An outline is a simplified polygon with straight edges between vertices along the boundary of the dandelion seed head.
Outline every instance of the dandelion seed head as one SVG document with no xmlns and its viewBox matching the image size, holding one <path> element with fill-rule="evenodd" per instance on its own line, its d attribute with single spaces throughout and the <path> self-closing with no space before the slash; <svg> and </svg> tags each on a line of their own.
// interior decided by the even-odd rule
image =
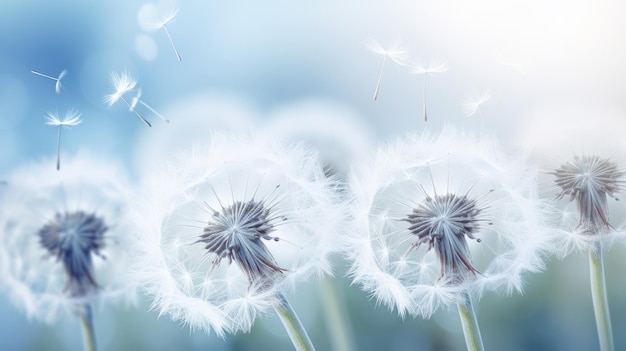
<svg viewBox="0 0 626 351">
<path fill-rule="evenodd" d="M 86 213 L 80 210 L 72 213 L 57 213 L 52 220 L 43 226 L 38 232 L 40 243 L 51 255 L 56 257 L 63 264 L 68 280 L 65 290 L 73 297 L 82 297 L 98 289 L 93 273 L 92 254 L 99 255 L 104 246 L 104 234 L 108 230 L 103 220 L 92 213 Z"/>
<path fill-rule="evenodd" d="M 112 89 L 113 87 L 114 92 L 105 96 L 104 100 L 110 107 L 114 104 L 127 93 L 135 88 L 137 82 L 135 78 L 127 71 L 123 71 L 120 75 L 116 72 L 112 72 L 110 76 L 110 82 Z"/>
<path fill-rule="evenodd" d="M 115 163 L 86 153 L 67 158 L 63 171 L 58 172 L 50 169 L 47 160 L 20 167 L 9 174 L 7 179 L 11 184 L 3 194 L 7 202 L 0 205 L 0 254 L 3 258 L 0 267 L 0 280 L 10 300 L 31 318 L 51 323 L 64 314 L 73 313 L 87 302 L 134 304 L 136 297 L 134 283 L 128 279 L 128 268 L 130 260 L 130 244 L 127 239 L 130 225 L 126 207 L 128 186 L 123 173 Z"/>
<path fill-rule="evenodd" d="M 557 195 L 557 199 L 568 197 L 570 201 L 576 201 L 579 217 L 578 227 L 589 234 L 596 234 L 606 232 L 611 228 L 608 218 L 608 197 L 615 197 L 617 193 L 624 189 L 624 173 L 616 163 L 595 155 L 589 156 L 584 155 L 575 157 L 551 173 L 556 177 L 555 181 L 562 191 Z"/>
<path fill-rule="evenodd" d="M 269 208 L 261 201 L 250 200 L 246 202 L 239 201 L 213 214 L 213 218 L 209 221 L 208 226 L 203 229 L 203 233 L 198 241 L 205 244 L 205 249 L 210 253 L 215 254 L 214 265 L 218 265 L 224 257 L 228 258 L 229 262 L 235 261 L 247 275 L 250 285 L 261 286 L 271 284 L 276 274 L 282 274 L 285 270 L 277 266 L 271 253 L 261 239 L 278 241 L 279 237 L 272 237 L 268 235 L 275 230 Z"/>
<path fill-rule="evenodd" d="M 154 299 L 153 308 L 184 323 L 223 335 L 225 331 L 249 330 L 258 314 L 272 306 L 271 295 L 277 291 L 294 289 L 297 281 L 330 273 L 328 254 L 336 249 L 332 243 L 345 212 L 338 204 L 338 196 L 334 191 L 335 180 L 325 175 L 316 153 L 302 145 L 293 145 L 288 148 L 262 135 L 228 136 L 213 133 L 210 146 L 194 148 L 183 153 L 162 172 L 147 183 L 146 196 L 137 207 L 143 210 L 136 213 L 140 255 L 134 269 L 137 278 Z M 200 324 L 192 305 L 186 301 L 203 301 L 207 310 L 215 311 Z M 189 272 L 190 279 L 183 281 L 180 271 Z M 175 249 L 174 242 L 185 249 Z"/>
<path fill-rule="evenodd" d="M 440 279 L 444 277 L 452 277 L 461 282 L 469 275 L 474 275 L 479 272 L 472 266 L 469 250 L 467 246 L 466 237 L 481 242 L 473 234 L 478 232 L 480 220 L 479 216 L 481 211 L 475 200 L 470 199 L 466 196 L 460 196 L 452 194 L 429 196 L 403 220 L 410 223 L 409 232 L 419 238 L 413 245 L 416 248 L 427 242 L 429 250 L 434 249 L 441 267 Z"/>
<path fill-rule="evenodd" d="M 401 315 L 410 314 L 428 317 L 440 307 L 452 303 L 461 291 L 477 295 L 484 290 L 521 290 L 520 276 L 526 272 L 534 272 L 542 267 L 541 254 L 549 248 L 548 229 L 540 209 L 543 202 L 538 198 L 536 188 L 536 172 L 520 155 L 503 153 L 494 139 L 487 136 L 478 137 L 461 133 L 451 128 L 445 128 L 440 134 L 411 134 L 395 140 L 380 148 L 376 154 L 354 167 L 350 181 L 351 196 L 351 221 L 345 245 L 346 254 L 351 264 L 349 273 L 355 283 Z"/>
</svg>

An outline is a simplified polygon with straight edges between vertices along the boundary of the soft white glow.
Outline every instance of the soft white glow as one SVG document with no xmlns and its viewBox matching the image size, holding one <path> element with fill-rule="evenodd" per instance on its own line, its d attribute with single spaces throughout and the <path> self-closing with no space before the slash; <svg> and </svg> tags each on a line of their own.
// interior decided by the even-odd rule
<svg viewBox="0 0 626 351">
<path fill-rule="evenodd" d="M 147 61 L 153 61 L 157 56 L 157 47 L 155 42 L 153 38 L 144 34 L 139 34 L 135 39 L 135 49 L 138 55 L 143 59 Z"/>
</svg>

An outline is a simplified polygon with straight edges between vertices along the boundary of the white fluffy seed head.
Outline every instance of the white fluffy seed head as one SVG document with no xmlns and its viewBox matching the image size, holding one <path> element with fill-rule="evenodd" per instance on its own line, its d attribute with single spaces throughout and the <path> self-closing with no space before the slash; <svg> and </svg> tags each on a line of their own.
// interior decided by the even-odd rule
<svg viewBox="0 0 626 351">
<path fill-rule="evenodd" d="M 148 182 L 143 203 L 137 206 L 138 260 L 134 266 L 135 274 L 152 297 L 154 309 L 194 328 L 214 331 L 218 334 L 250 329 L 257 315 L 272 305 L 272 295 L 277 290 L 291 289 L 298 280 L 331 273 L 328 255 L 334 250 L 339 222 L 344 218 L 344 210 L 338 206 L 333 179 L 326 176 L 315 152 L 298 145 L 283 146 L 262 135 L 229 136 L 216 134 L 210 137 L 211 143 L 207 148 L 195 148 L 183 154 L 164 171 Z"/>
<path fill-rule="evenodd" d="M 2 261 L 0 279 L 13 303 L 25 311 L 28 317 L 49 322 L 56 320 L 63 312 L 74 312 L 86 302 L 106 303 L 115 301 L 133 303 L 136 297 L 133 283 L 128 279 L 127 270 L 130 255 L 128 237 L 129 225 L 126 206 L 129 187 L 120 168 L 108 160 L 103 160 L 88 154 L 81 154 L 67 160 L 62 171 L 51 171 L 46 162 L 34 163 L 20 168 L 9 174 L 0 213 L 0 254 Z"/>
<path fill-rule="evenodd" d="M 624 189 L 624 172 L 620 170 L 618 164 L 596 156 L 575 156 L 573 160 L 564 164 L 553 172 L 557 184 L 562 190 L 558 198 L 568 196 L 570 201 L 576 201 L 579 215 L 579 226 L 592 234 L 597 234 L 605 231 L 611 226 L 608 220 L 607 205 L 608 197 L 615 197 L 616 193 Z"/>
<path fill-rule="evenodd" d="M 352 221 L 346 243 L 346 253 L 352 264 L 350 273 L 354 281 L 388 307 L 397 309 L 400 315 L 410 314 L 428 317 L 440 307 L 456 301 L 460 291 L 480 295 L 484 289 L 513 291 L 522 289 L 522 272 L 542 269 L 542 253 L 548 246 L 548 238 L 540 210 L 541 203 L 536 194 L 536 172 L 519 157 L 502 152 L 493 139 L 483 136 L 477 138 L 446 128 L 439 134 L 407 135 L 381 147 L 375 155 L 353 169 L 350 185 L 353 198 L 350 205 Z"/>
<path fill-rule="evenodd" d="M 362 117 L 347 107 L 333 102 L 321 100 L 303 100 L 276 110 L 268 120 L 267 127 L 268 132 L 285 142 L 301 141 L 313 146 L 317 151 L 326 167 L 327 174 L 337 175 L 342 179 L 346 178 L 349 171 L 351 162 L 359 156 L 369 152 L 372 142 L 372 131 L 367 129 L 361 122 Z"/>
<path fill-rule="evenodd" d="M 549 173 L 557 191 L 554 204 L 550 209 L 554 219 L 552 223 L 554 230 L 554 251 L 559 257 L 563 257 L 574 251 L 588 251 L 601 241 L 603 248 L 608 248 L 615 240 L 626 235 L 623 226 L 611 222 L 610 208 L 619 199 L 618 195 L 625 189 L 624 166 L 613 160 L 595 155 L 577 155 Z"/>
</svg>

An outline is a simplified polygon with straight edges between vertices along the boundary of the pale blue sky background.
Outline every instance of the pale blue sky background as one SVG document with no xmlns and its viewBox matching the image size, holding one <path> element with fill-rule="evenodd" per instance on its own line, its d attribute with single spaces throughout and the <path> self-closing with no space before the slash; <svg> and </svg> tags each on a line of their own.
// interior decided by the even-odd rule
<svg viewBox="0 0 626 351">
<path fill-rule="evenodd" d="M 0 178 L 25 162 L 55 156 L 56 130 L 44 124 L 45 113 L 77 108 L 85 121 L 64 134 L 62 149 L 69 155 L 82 148 L 121 159 L 136 183 L 175 151 L 205 139 L 212 130 L 236 130 L 265 127 L 286 132 L 289 124 L 310 125 L 296 135 L 324 140 L 319 145 L 342 145 L 345 163 L 371 146 L 407 131 L 435 130 L 446 124 L 498 134 L 506 147 L 525 147 L 539 162 L 570 156 L 575 152 L 601 151 L 625 158 L 623 138 L 626 94 L 624 5 L 609 1 L 472 1 L 314 1 L 180 1 L 178 17 L 168 27 L 183 60 L 178 63 L 163 30 L 146 31 L 140 20 L 150 8 L 168 9 L 167 2 L 125 1 L 22 1 L 0 0 Z M 527 295 L 508 298 L 487 294 L 478 307 L 486 348 L 517 350 L 587 350 L 596 347 L 595 331 L 589 297 L 586 258 L 581 256 L 550 264 L 547 274 L 529 277 Z M 187 330 L 147 310 L 146 300 L 135 310 L 97 310 L 95 323 L 102 350 L 169 349 L 253 350 L 261 343 L 288 350 L 292 348 L 275 316 L 265 316 L 249 335 L 230 336 L 226 341 Z M 339 285 L 352 321 L 358 350 L 397 349 L 453 350 L 463 345 L 455 310 L 439 313 L 431 320 L 401 319 L 368 299 L 357 287 L 340 278 Z M 81 349 L 78 320 L 67 320 L 54 327 L 28 321 L 4 299 L 0 299 L 0 340 L 6 350 Z M 435 57 L 448 61 L 449 71 L 430 77 L 427 88 L 429 122 L 422 121 L 422 76 L 411 74 L 409 68 L 386 62 L 378 102 L 371 101 L 383 57 L 366 50 L 369 39 L 385 44 L 402 41 L 411 60 L 426 62 Z M 149 129 L 119 103 L 109 109 L 102 97 L 112 91 L 108 84 L 109 73 L 126 69 L 138 78 L 143 100 L 172 121 L 168 125 L 146 111 L 154 127 Z M 616 246 L 608 257 L 609 290 L 617 348 L 626 347 L 625 301 L 626 281 L 621 271 L 623 246 Z M 293 299 L 320 350 L 329 348 L 323 320 L 309 302 L 316 299 L 314 283 L 301 288 Z M 474 116 L 466 116 L 461 105 L 488 90 L 492 96 Z M 65 69 L 69 70 L 60 94 L 54 94 L 54 82 L 29 73 L 34 69 L 53 76 Z M 323 130 L 339 131 L 322 138 Z"/>
</svg>

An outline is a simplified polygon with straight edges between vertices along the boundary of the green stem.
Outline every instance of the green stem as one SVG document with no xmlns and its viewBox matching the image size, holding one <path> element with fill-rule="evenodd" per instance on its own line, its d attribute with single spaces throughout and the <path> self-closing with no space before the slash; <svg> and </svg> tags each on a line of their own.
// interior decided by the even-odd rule
<svg viewBox="0 0 626 351">
<path fill-rule="evenodd" d="M 84 345 L 84 351 L 96 351 L 95 334 L 94 332 L 93 321 L 91 306 L 88 303 L 83 306 L 84 310 L 80 316 L 83 335 Z"/>
<path fill-rule="evenodd" d="M 277 302 L 274 306 L 274 308 L 281 320 L 296 350 L 301 351 L 314 351 L 315 349 L 302 324 L 284 294 L 280 292 L 278 292 L 275 297 Z"/>
<path fill-rule="evenodd" d="M 333 346 L 333 350 L 340 351 L 351 351 L 355 349 L 354 347 L 351 333 L 348 329 L 348 324 L 346 321 L 344 309 L 340 301 L 339 295 L 337 290 L 336 281 L 329 276 L 324 276 L 321 287 L 321 291 L 323 295 L 326 322 L 328 331 Z"/>
<path fill-rule="evenodd" d="M 600 345 L 600 350 L 605 351 L 613 351 L 614 349 L 612 332 L 608 302 L 606 291 L 603 260 L 601 243 L 599 241 L 594 248 L 589 252 L 590 272 L 591 290 L 595 317 Z"/>
<path fill-rule="evenodd" d="M 468 351 L 484 351 L 484 348 L 477 320 L 475 315 L 471 298 L 466 292 L 461 297 L 462 300 L 457 303 L 465 339 Z"/>
</svg>

